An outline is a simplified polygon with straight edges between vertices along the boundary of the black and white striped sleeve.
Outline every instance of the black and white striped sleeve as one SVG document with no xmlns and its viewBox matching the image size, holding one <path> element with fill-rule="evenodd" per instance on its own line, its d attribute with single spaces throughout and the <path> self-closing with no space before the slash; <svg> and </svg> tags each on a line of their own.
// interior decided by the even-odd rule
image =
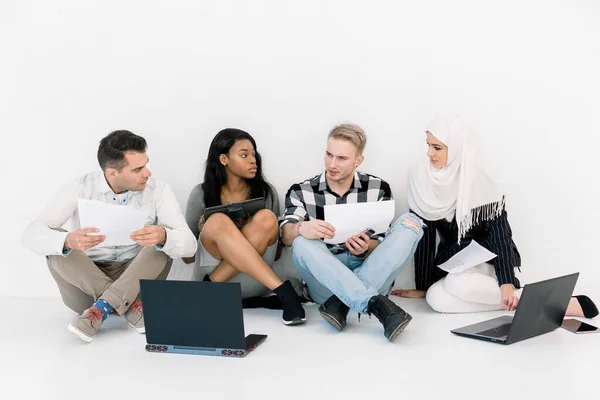
<svg viewBox="0 0 600 400">
<path fill-rule="evenodd" d="M 520 267 L 521 261 L 520 256 L 512 239 L 512 231 L 507 218 L 507 214 L 505 211 L 501 216 L 489 222 L 489 232 L 486 242 L 481 244 L 498 256 L 489 262 L 494 266 L 499 285 L 506 284 L 512 284 L 516 287 L 520 287 L 515 277 L 514 267 Z"/>
<path fill-rule="evenodd" d="M 415 275 L 416 290 L 427 291 L 434 282 L 435 283 L 438 278 L 436 272 L 435 258 L 436 254 L 436 230 L 432 221 L 423 221 L 426 225 L 423 229 L 424 234 L 416 249 L 414 257 Z"/>
<path fill-rule="evenodd" d="M 286 195 L 284 212 L 279 221 L 281 230 L 286 223 L 297 223 L 306 220 L 308 215 L 305 204 L 302 197 L 302 189 L 298 183 L 291 186 Z"/>
</svg>

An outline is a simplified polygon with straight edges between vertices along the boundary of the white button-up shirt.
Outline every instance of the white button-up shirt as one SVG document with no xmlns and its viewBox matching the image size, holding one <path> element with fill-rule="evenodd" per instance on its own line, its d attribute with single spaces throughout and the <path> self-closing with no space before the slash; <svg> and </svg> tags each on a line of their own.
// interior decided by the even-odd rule
<svg viewBox="0 0 600 400">
<path fill-rule="evenodd" d="M 102 171 L 87 174 L 64 188 L 36 219 L 25 230 L 21 241 L 24 246 L 41 255 L 68 255 L 63 251 L 67 233 L 51 229 L 63 227 L 69 221 L 74 229 L 87 228 L 80 226 L 78 211 L 78 198 L 128 206 L 147 211 L 149 215 L 146 225 L 161 225 L 167 232 L 165 246 L 156 246 L 172 258 L 191 257 L 196 253 L 197 241 L 187 225 L 175 196 L 168 184 L 150 177 L 143 191 L 131 191 L 121 195 L 115 195 L 106 180 Z M 86 254 L 95 262 L 125 262 L 135 257 L 141 249 L 141 245 L 133 245 L 106 247 L 95 247 L 87 250 Z"/>
</svg>

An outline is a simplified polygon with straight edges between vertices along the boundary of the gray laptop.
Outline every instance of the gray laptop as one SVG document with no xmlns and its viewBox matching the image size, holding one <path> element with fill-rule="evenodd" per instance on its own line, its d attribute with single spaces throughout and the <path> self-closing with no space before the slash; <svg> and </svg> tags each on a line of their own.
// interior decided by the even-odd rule
<svg viewBox="0 0 600 400">
<path fill-rule="evenodd" d="M 514 317 L 504 316 L 450 331 L 456 335 L 504 344 L 511 344 L 526 339 L 553 331 L 561 325 L 578 278 L 579 272 L 568 275 L 525 285 Z"/>
</svg>

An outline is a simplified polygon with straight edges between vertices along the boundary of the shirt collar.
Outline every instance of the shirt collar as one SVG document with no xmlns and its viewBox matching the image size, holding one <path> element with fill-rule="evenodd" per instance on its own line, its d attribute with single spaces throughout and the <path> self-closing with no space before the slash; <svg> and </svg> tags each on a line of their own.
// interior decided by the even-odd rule
<svg viewBox="0 0 600 400">
<path fill-rule="evenodd" d="M 319 191 L 324 191 L 329 188 L 326 179 L 326 171 L 323 171 L 320 176 L 319 179 Z M 350 187 L 349 191 L 353 189 L 362 189 L 362 185 L 360 179 L 358 171 L 355 170 L 354 179 L 352 184 Z"/>
<path fill-rule="evenodd" d="M 113 192 L 107 181 L 105 176 L 102 172 L 96 181 L 96 187 L 98 191 L 104 194 L 109 193 L 113 193 Z"/>
<path fill-rule="evenodd" d="M 96 179 L 96 188 L 99 192 L 103 194 L 112 193 L 114 194 L 106 179 L 106 177 L 102 171 Z M 155 182 L 152 177 L 147 180 L 146 187 L 153 188 L 155 187 Z M 129 193 L 132 195 L 137 193 L 141 193 L 144 191 L 129 191 L 124 193 Z"/>
</svg>

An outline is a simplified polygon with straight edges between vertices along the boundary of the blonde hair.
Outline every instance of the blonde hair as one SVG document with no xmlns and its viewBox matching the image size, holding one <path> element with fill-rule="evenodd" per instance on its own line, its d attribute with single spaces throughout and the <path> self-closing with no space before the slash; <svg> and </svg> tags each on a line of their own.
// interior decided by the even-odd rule
<svg viewBox="0 0 600 400">
<path fill-rule="evenodd" d="M 335 127 L 329 132 L 328 139 L 332 138 L 337 139 L 346 140 L 352 142 L 357 148 L 357 154 L 361 156 L 366 146 L 367 139 L 366 134 L 362 128 L 357 125 L 351 124 L 342 124 Z"/>
</svg>

